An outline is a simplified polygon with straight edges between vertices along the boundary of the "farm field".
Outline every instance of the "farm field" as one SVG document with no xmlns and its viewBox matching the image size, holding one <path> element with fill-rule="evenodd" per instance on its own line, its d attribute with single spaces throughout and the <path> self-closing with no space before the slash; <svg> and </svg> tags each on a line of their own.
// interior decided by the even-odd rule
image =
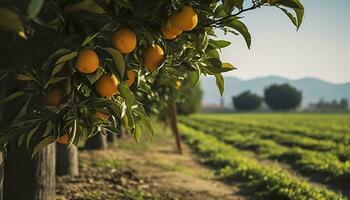
<svg viewBox="0 0 350 200">
<path fill-rule="evenodd" d="M 347 199 L 350 195 L 350 190 L 348 186 L 350 182 L 350 115 L 334 114 L 197 114 L 180 118 L 180 130 L 186 142 L 193 149 L 202 157 L 204 162 L 216 171 L 218 175 L 233 184 L 240 184 L 243 189 L 249 188 L 254 198 L 266 199 Z"/>
</svg>

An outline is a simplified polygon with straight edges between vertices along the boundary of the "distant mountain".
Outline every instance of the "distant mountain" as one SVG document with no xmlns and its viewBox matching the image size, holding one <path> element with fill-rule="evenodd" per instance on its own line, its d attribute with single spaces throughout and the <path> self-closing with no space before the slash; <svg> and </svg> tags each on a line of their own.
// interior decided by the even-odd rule
<svg viewBox="0 0 350 200">
<path fill-rule="evenodd" d="M 310 103 L 319 101 L 319 99 L 329 100 L 345 98 L 350 101 L 350 83 L 340 84 L 333 84 L 319 79 L 313 78 L 306 78 L 295 80 L 293 80 L 277 76 L 270 76 L 247 80 L 243 80 L 235 77 L 225 77 L 225 91 L 223 97 L 225 106 L 232 107 L 232 96 L 235 96 L 247 90 L 249 90 L 260 95 L 263 95 L 264 88 L 265 88 L 272 84 L 279 84 L 288 83 L 293 86 L 302 91 L 303 97 L 302 106 L 305 107 Z M 201 85 L 204 92 L 204 96 L 202 101 L 203 105 L 214 104 L 220 104 L 220 95 L 216 87 L 215 78 L 209 77 L 202 77 L 201 80 Z"/>
</svg>

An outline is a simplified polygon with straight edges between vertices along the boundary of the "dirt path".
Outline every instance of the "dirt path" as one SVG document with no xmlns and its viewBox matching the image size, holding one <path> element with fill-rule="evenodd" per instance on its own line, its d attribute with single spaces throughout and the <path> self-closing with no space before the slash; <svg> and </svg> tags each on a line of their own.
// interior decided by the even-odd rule
<svg viewBox="0 0 350 200">
<path fill-rule="evenodd" d="M 128 163 L 143 176 L 150 180 L 154 180 L 166 188 L 178 190 L 188 194 L 187 199 L 221 199 L 234 200 L 243 199 L 243 197 L 233 194 L 237 192 L 237 188 L 225 184 L 215 179 L 213 172 L 200 164 L 198 159 L 189 149 L 186 145 L 183 145 L 183 156 L 176 153 L 174 144 L 172 140 L 162 138 L 152 142 L 144 148 L 148 150 L 143 151 L 140 147 L 133 148 L 135 144 L 132 142 L 125 139 L 120 142 L 121 150 L 118 151 L 118 156 Z M 131 145 L 131 150 L 124 150 L 126 145 Z"/>
<path fill-rule="evenodd" d="M 157 136 L 152 139 L 146 138 L 139 143 L 135 143 L 131 138 L 124 138 L 118 141 L 118 145 L 105 151 L 80 151 L 80 171 L 81 173 L 79 177 L 59 177 L 57 186 L 58 200 L 113 200 L 119 199 L 126 200 L 234 200 L 242 200 L 246 198 L 240 196 L 238 188 L 224 183 L 216 179 L 212 171 L 199 163 L 199 158 L 194 155 L 186 145 L 183 145 L 184 155 L 176 154 L 173 138 L 169 133 Z"/>
</svg>

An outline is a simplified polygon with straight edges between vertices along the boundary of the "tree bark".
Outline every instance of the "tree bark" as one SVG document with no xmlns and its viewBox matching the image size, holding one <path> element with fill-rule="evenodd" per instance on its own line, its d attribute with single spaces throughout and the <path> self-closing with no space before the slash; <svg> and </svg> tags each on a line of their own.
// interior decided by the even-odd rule
<svg viewBox="0 0 350 200">
<path fill-rule="evenodd" d="M 0 152 L 0 200 L 3 200 L 3 182 L 4 170 L 3 172 L 4 168 L 4 165 L 3 152 Z"/>
<path fill-rule="evenodd" d="M 107 149 L 108 145 L 107 144 L 107 136 L 103 134 L 99 133 L 95 135 L 87 140 L 85 145 L 85 149 L 90 150 L 102 150 Z"/>
<path fill-rule="evenodd" d="M 56 175 L 61 176 L 66 175 L 73 176 L 77 176 L 79 175 L 78 156 L 78 149 L 76 146 L 72 145 L 67 149 L 67 145 L 65 145 L 57 143 L 56 146 L 56 160 L 57 158 L 56 167 Z"/>
<path fill-rule="evenodd" d="M 181 140 L 178 129 L 177 122 L 177 115 L 176 104 L 174 102 L 169 105 L 170 117 L 170 124 L 172 131 L 173 134 L 176 142 L 177 150 L 178 148 L 178 153 L 181 154 L 183 153 L 181 144 Z"/>
<path fill-rule="evenodd" d="M 55 176 L 55 144 L 51 144 L 41 151 L 31 160 L 31 155 L 25 147 L 17 148 L 13 145 L 8 147 L 6 153 L 6 157 L 4 167 L 4 200 L 55 200 L 55 183 L 56 185 Z"/>
</svg>

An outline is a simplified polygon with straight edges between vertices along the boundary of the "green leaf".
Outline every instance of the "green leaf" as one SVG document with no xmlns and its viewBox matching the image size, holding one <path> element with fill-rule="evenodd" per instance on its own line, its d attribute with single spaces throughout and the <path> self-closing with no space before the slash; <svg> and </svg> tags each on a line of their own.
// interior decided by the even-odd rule
<svg viewBox="0 0 350 200">
<path fill-rule="evenodd" d="M 91 35 L 90 35 L 87 37 L 86 37 L 81 46 L 83 47 L 90 43 L 93 39 L 99 35 L 99 32 L 96 33 Z"/>
<path fill-rule="evenodd" d="M 223 95 L 224 89 L 224 79 L 222 75 L 223 74 L 215 74 L 216 82 L 216 84 L 219 90 L 221 96 Z"/>
<path fill-rule="evenodd" d="M 17 80 L 24 81 L 29 81 L 34 80 L 32 76 L 23 74 L 18 74 L 16 77 Z"/>
<path fill-rule="evenodd" d="M 198 67 L 196 70 L 191 73 L 191 79 L 192 85 L 193 87 L 197 86 L 198 82 L 199 84 L 200 76 L 200 70 Z"/>
<path fill-rule="evenodd" d="M 18 91 L 14 93 L 5 98 L 0 101 L 0 105 L 3 104 L 4 104 L 15 99 L 20 97 L 26 94 L 24 91 Z"/>
<path fill-rule="evenodd" d="M 248 29 L 245 24 L 236 18 L 236 19 L 228 21 L 223 22 L 225 25 L 231 28 L 232 28 L 240 33 L 244 38 L 249 49 L 251 45 L 251 36 L 248 30 Z"/>
<path fill-rule="evenodd" d="M 153 135 L 155 134 L 153 129 L 151 120 L 150 119 L 147 115 L 142 107 L 138 107 L 137 109 L 133 109 L 134 112 L 140 117 L 140 121 L 143 128 L 146 129 Z"/>
<path fill-rule="evenodd" d="M 134 12 L 135 12 L 135 9 L 131 2 L 128 0 L 113 0 L 120 5 L 122 7 L 128 8 L 129 9 Z"/>
<path fill-rule="evenodd" d="M 126 103 L 127 108 L 130 109 L 131 109 L 132 105 L 133 105 L 133 101 L 132 94 L 130 90 L 125 84 L 121 83 L 120 82 L 119 87 L 120 96 L 124 98 Z"/>
<path fill-rule="evenodd" d="M 81 11 L 85 11 L 97 14 L 104 14 L 105 12 L 105 10 L 98 4 L 93 0 L 85 0 L 80 2 L 67 5 L 64 10 L 66 11 L 64 12 L 71 13 Z"/>
<path fill-rule="evenodd" d="M 67 79 L 67 77 L 54 77 L 52 78 L 46 83 L 45 88 L 47 88 L 50 84 L 54 84 Z"/>
<path fill-rule="evenodd" d="M 104 50 L 106 50 L 112 57 L 114 61 L 114 63 L 117 69 L 120 74 L 121 78 L 123 78 L 125 71 L 125 63 L 124 58 L 122 53 L 116 49 L 107 47 L 108 48 L 104 48 Z"/>
<path fill-rule="evenodd" d="M 74 58 L 78 55 L 78 52 L 74 52 L 76 51 L 69 53 L 62 56 L 56 61 L 55 66 L 53 69 L 51 77 L 52 76 L 53 76 L 59 72 L 63 67 L 66 62 Z"/>
<path fill-rule="evenodd" d="M 209 46 L 215 49 L 220 49 L 228 46 L 232 43 L 231 42 L 224 40 L 216 40 L 210 39 L 209 42 Z"/>
<path fill-rule="evenodd" d="M 134 138 L 137 143 L 140 139 L 142 134 L 141 126 L 137 123 L 136 122 L 135 127 L 133 131 Z"/>
<path fill-rule="evenodd" d="M 293 16 L 294 15 L 287 10 L 287 9 L 281 7 L 277 7 L 284 12 L 296 27 L 298 26 L 298 24 L 297 19 Z"/>
<path fill-rule="evenodd" d="M 18 146 L 20 147 L 23 143 L 26 137 L 26 133 L 24 133 L 21 135 L 20 136 L 18 140 Z"/>
<path fill-rule="evenodd" d="M 233 64 L 227 63 L 222 63 L 222 68 L 225 69 L 225 73 L 226 71 L 230 71 L 235 69 L 237 68 L 232 65 Z"/>
<path fill-rule="evenodd" d="M 277 2 L 279 3 L 277 4 L 282 5 L 286 7 L 293 8 L 303 9 L 303 7 L 301 3 L 300 4 L 299 0 L 281 0 Z"/>
<path fill-rule="evenodd" d="M 91 74 L 86 74 L 87 79 L 89 80 L 90 84 L 95 84 L 93 83 L 97 82 L 98 79 L 104 74 L 104 70 L 100 67 L 99 67 L 96 72 L 95 72 Z"/>
<path fill-rule="evenodd" d="M 53 130 L 53 123 L 50 121 L 48 121 L 46 127 L 46 128 L 42 136 L 45 137 L 49 135 Z"/>
<path fill-rule="evenodd" d="M 29 147 L 30 141 L 32 137 L 36 132 L 39 128 L 41 124 L 39 123 L 36 127 L 29 132 L 28 131 L 26 143 L 27 147 Z"/>
<path fill-rule="evenodd" d="M 52 135 L 50 135 L 48 136 L 39 142 L 35 147 L 32 153 L 32 157 L 33 159 L 35 155 L 41 150 L 46 147 L 50 144 L 54 142 L 56 139 L 56 137 Z"/>
<path fill-rule="evenodd" d="M 0 29 L 10 31 L 19 32 L 23 32 L 24 30 L 23 24 L 18 15 L 14 12 L 8 9 L 0 7 Z"/>
<path fill-rule="evenodd" d="M 40 11 L 44 2 L 44 0 L 31 0 L 28 6 L 27 13 L 28 13 L 28 17 L 31 18 L 35 17 Z"/>
</svg>

